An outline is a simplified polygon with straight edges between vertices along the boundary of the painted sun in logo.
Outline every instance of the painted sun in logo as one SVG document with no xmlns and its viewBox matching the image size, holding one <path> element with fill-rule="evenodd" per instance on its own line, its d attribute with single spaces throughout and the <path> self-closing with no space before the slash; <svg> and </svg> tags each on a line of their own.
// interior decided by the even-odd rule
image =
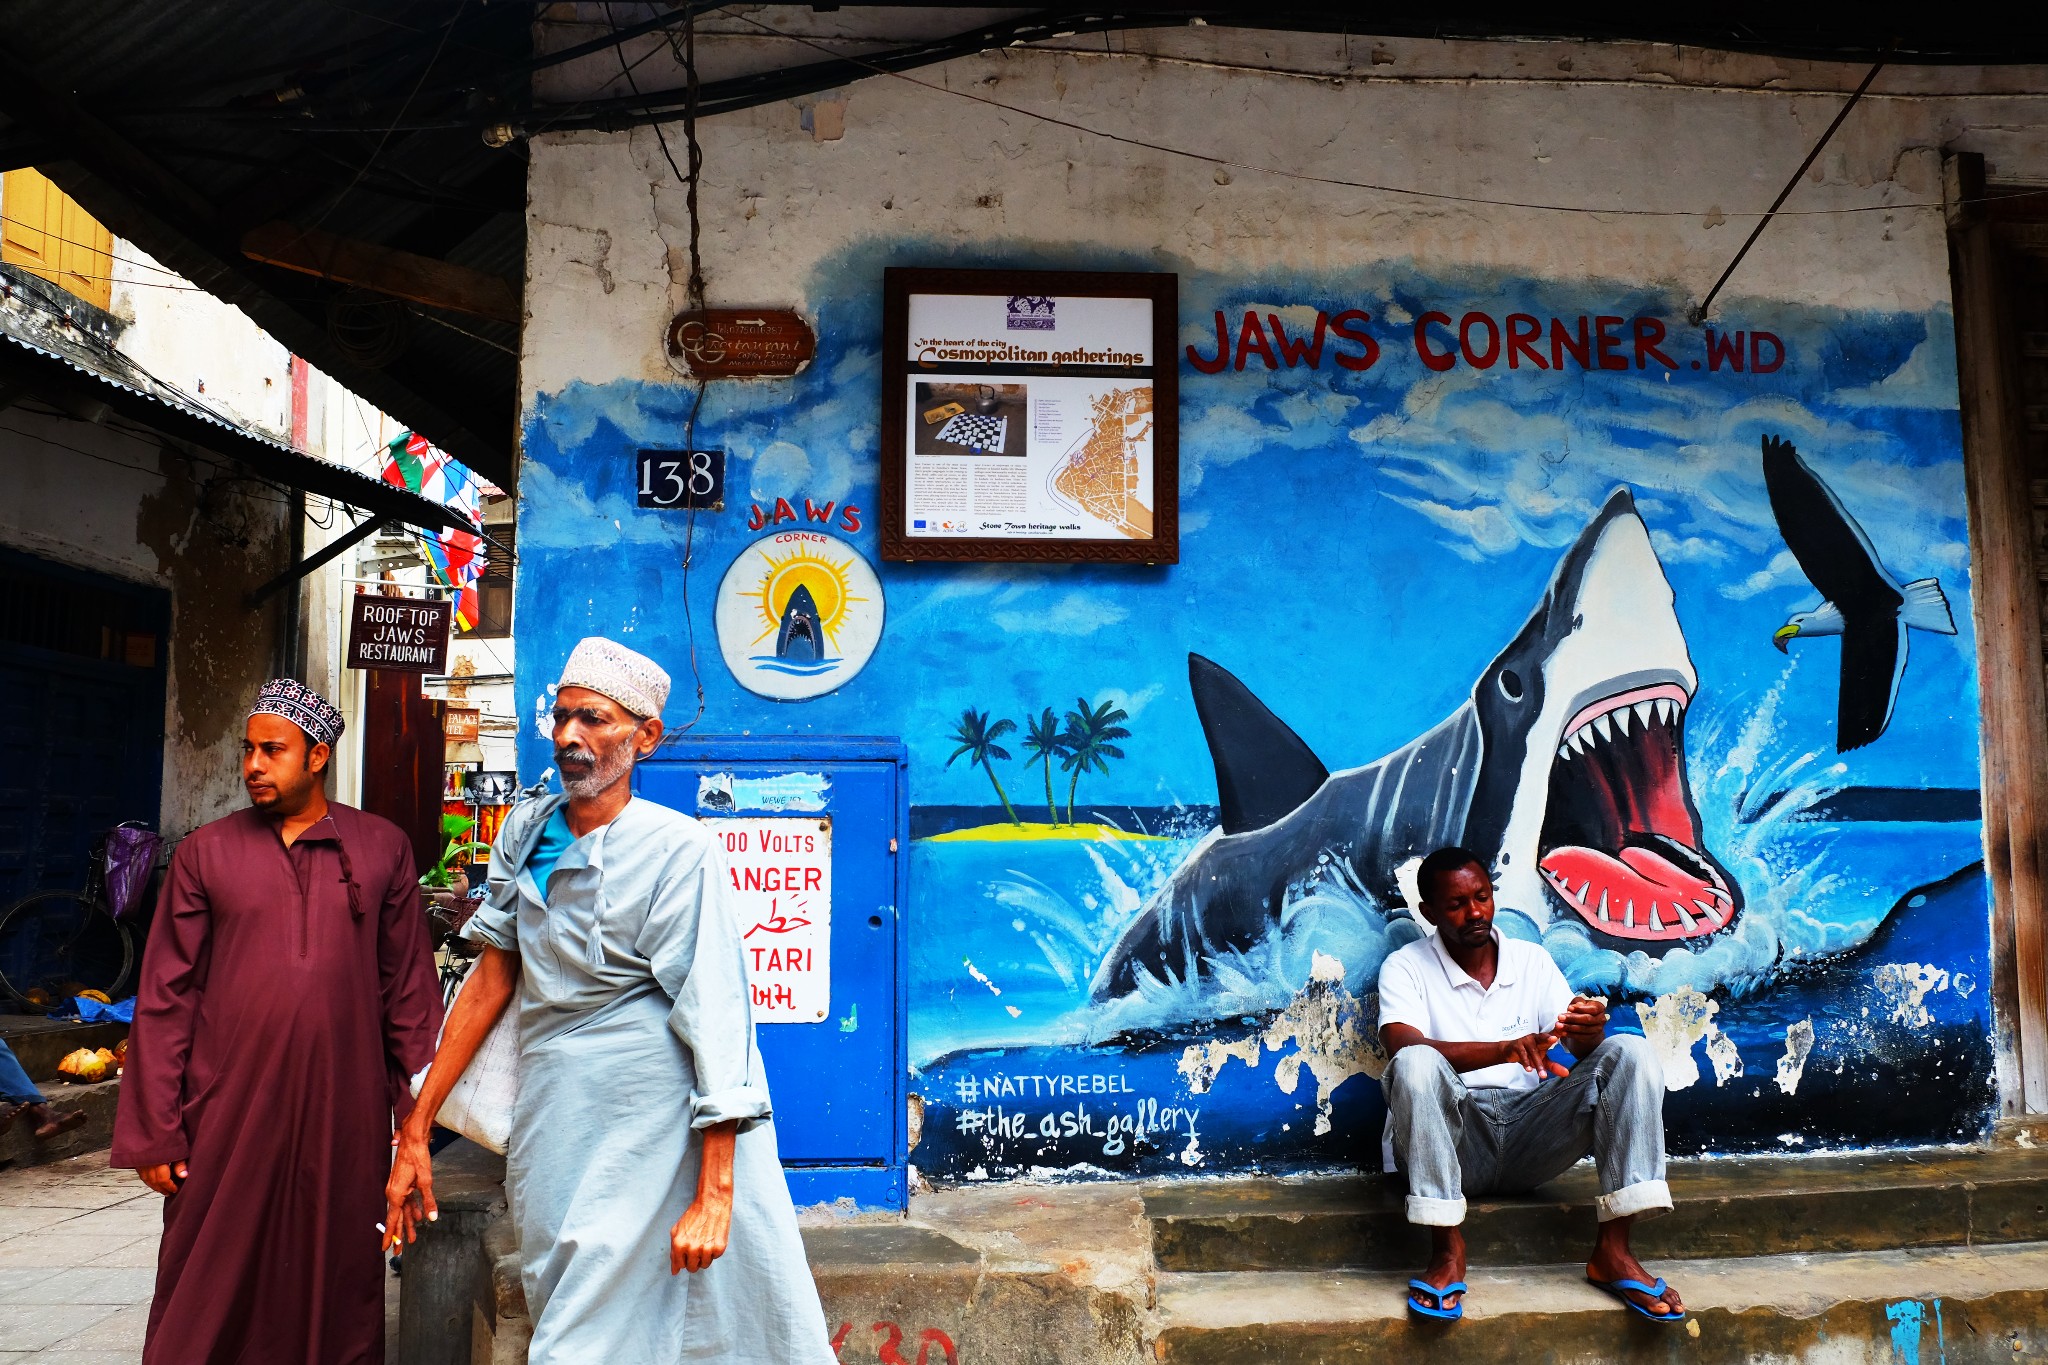
<svg viewBox="0 0 2048 1365">
<path fill-rule="evenodd" d="M 819 621 L 832 648 L 838 648 L 837 632 L 849 605 L 869 600 L 853 593 L 847 567 L 802 545 L 780 556 L 770 556 L 757 593 L 748 594 L 757 601 L 763 630 L 752 643 L 757 644 L 777 633 L 792 596 L 800 588 L 807 589 L 817 612 Z"/>
</svg>

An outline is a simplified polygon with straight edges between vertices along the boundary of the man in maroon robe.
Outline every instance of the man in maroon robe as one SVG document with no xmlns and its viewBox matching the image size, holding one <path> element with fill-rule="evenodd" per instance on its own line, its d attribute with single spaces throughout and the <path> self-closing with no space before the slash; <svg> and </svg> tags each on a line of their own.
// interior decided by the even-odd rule
<svg viewBox="0 0 2048 1365">
<path fill-rule="evenodd" d="M 332 706 L 295 681 L 267 683 L 245 726 L 243 773 L 252 808 L 205 825 L 176 850 L 151 929 L 116 1122 L 111 1165 L 132 1168 L 167 1199 L 144 1365 L 378 1365 L 384 1358 L 383 1265 L 379 1232 L 394 1116 L 409 1108 L 408 1078 L 431 1060 L 442 1008 L 407 837 L 389 821 L 325 799 L 321 784 L 342 719 Z"/>
</svg>

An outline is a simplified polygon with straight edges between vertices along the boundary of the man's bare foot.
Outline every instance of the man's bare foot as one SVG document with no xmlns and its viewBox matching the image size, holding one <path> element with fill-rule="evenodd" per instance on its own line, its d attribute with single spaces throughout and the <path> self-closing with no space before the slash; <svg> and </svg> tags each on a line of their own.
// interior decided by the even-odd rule
<svg viewBox="0 0 2048 1365">
<path fill-rule="evenodd" d="M 1465 1279 L 1467 1264 L 1466 1245 L 1459 1228 L 1432 1228 L 1432 1255 L 1428 1266 L 1417 1278 L 1435 1287 L 1440 1288 Z M 1462 1299 L 1462 1293 L 1452 1293 L 1441 1297 L 1438 1306 L 1447 1311 L 1456 1308 Z"/>
<path fill-rule="evenodd" d="M 1647 1270 L 1634 1255 L 1629 1244 L 1629 1227 L 1634 1221 L 1632 1217 L 1612 1220 L 1602 1224 L 1596 1245 L 1586 1267 L 1587 1278 L 1602 1283 L 1612 1283 L 1619 1280 L 1634 1280 L 1647 1285 L 1654 1285 L 1658 1278 Z M 1663 1296 L 1657 1297 L 1634 1290 L 1622 1289 L 1617 1291 L 1650 1313 L 1663 1316 L 1684 1311 L 1679 1293 L 1667 1284 Z"/>
</svg>

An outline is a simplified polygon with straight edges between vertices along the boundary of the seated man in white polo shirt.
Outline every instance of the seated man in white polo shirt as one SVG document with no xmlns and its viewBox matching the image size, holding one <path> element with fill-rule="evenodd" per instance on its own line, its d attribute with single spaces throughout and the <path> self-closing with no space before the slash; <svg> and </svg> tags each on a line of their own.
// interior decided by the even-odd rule
<svg viewBox="0 0 2048 1365">
<path fill-rule="evenodd" d="M 1573 993 L 1551 957 L 1538 945 L 1505 938 L 1494 929 L 1493 882 L 1481 861 L 1466 849 L 1445 847 L 1424 858 L 1418 876 L 1422 915 L 1437 931 L 1389 955 L 1380 973 L 1380 1037 L 1391 1059 L 1382 1081 L 1390 1109 L 1388 1169 L 1407 1173 L 1407 1218 L 1432 1229 L 1433 1255 L 1422 1277 L 1410 1281 L 1409 1310 L 1423 1317 L 1461 1317 L 1467 1251 L 1461 1231 L 1467 1195 L 1526 1192 L 1559 1175 L 1591 1151 L 1598 1171 L 1598 1236 L 1586 1269 L 1587 1279 L 1655 1322 L 1683 1321 L 1681 1298 L 1660 1278 L 1653 1281 L 1629 1249 L 1629 1229 L 1637 1217 L 1670 1210 L 1662 1121 L 1663 1077 L 1657 1057 L 1639 1035 L 1607 1035 L 1605 1002 Z M 1559 1041 L 1579 1062 L 1568 1071 L 1548 1056 Z"/>
</svg>

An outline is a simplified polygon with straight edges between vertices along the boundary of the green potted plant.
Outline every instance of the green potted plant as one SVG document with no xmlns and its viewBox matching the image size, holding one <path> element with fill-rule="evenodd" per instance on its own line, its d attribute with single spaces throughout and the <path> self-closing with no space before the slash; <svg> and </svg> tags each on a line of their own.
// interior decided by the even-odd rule
<svg viewBox="0 0 2048 1365">
<path fill-rule="evenodd" d="M 456 885 L 458 861 L 480 851 L 488 854 L 489 845 L 464 839 L 477 823 L 468 816 L 442 814 L 441 828 L 447 842 L 439 861 L 420 876 L 420 886 L 430 890 L 453 890 Z"/>
</svg>

